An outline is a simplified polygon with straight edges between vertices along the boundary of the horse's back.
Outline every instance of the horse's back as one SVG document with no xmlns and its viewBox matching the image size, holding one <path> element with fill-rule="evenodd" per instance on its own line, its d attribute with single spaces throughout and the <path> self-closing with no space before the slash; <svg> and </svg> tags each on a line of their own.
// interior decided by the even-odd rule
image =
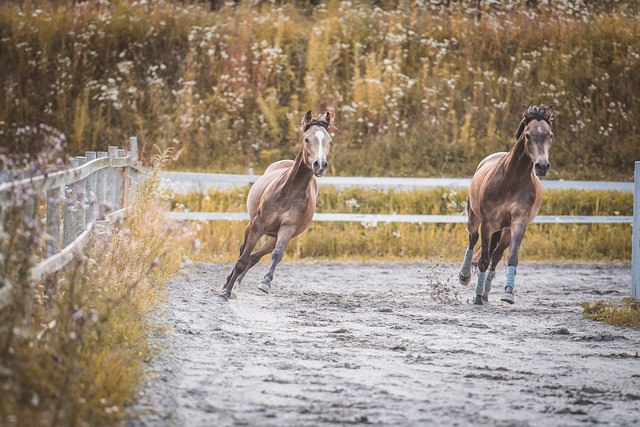
<svg viewBox="0 0 640 427">
<path fill-rule="evenodd" d="M 293 160 L 281 160 L 270 165 L 265 171 L 263 175 L 259 177 L 250 189 L 247 200 L 247 204 L 248 212 L 251 218 L 255 217 L 256 210 L 265 191 L 270 184 L 287 173 L 295 163 Z"/>
</svg>

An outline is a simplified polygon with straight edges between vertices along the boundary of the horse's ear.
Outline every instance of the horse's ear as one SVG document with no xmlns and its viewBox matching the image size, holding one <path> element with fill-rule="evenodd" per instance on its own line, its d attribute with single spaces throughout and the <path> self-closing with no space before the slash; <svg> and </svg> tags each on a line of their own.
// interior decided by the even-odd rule
<svg viewBox="0 0 640 427">
<path fill-rule="evenodd" d="M 305 128 L 312 120 L 312 111 L 310 110 L 308 111 L 307 111 L 301 121 L 301 128 L 304 133 Z"/>
<path fill-rule="evenodd" d="M 329 111 L 326 112 L 325 120 L 323 120 L 327 123 L 327 127 L 330 127 L 333 123 L 335 115 L 333 112 Z"/>
<path fill-rule="evenodd" d="M 522 107 L 522 116 L 525 117 L 526 117 L 526 115 L 528 111 L 529 107 L 523 104 Z"/>
<path fill-rule="evenodd" d="M 544 107 L 544 115 L 549 124 L 551 124 L 553 120 L 553 106 L 551 105 L 547 105 L 549 106 Z"/>
</svg>

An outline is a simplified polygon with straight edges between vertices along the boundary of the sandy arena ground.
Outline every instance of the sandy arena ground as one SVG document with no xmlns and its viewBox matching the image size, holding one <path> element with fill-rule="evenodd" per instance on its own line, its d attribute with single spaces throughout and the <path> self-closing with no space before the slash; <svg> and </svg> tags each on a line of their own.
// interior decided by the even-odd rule
<svg viewBox="0 0 640 427">
<path fill-rule="evenodd" d="M 514 426 L 640 425 L 640 331 L 612 326 L 582 318 L 580 301 L 619 300 L 630 292 L 630 266 L 626 264 L 520 264 L 516 281 L 516 305 L 509 305 L 498 301 L 506 267 L 499 267 L 490 305 L 479 310 L 470 304 L 474 288 L 457 284 L 457 265 L 424 263 L 282 263 L 277 269 L 270 296 L 255 289 L 269 265 L 263 262 L 250 271 L 238 293 L 238 300 L 220 304 L 214 297 L 233 265 L 229 264 L 196 264 L 185 275 L 168 284 L 170 297 L 166 317 L 172 331 L 164 338 L 166 349 L 149 368 L 153 373 L 132 412 L 142 411 L 140 419 L 127 421 L 127 426 L 324 426 L 366 424 L 386 426 L 465 425 Z"/>
</svg>

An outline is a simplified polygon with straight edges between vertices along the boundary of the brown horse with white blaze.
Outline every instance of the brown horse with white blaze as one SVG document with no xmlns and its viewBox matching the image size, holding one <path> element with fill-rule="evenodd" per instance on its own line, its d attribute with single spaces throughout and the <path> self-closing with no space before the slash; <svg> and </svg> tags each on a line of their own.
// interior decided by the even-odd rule
<svg viewBox="0 0 640 427">
<path fill-rule="evenodd" d="M 332 139 L 328 131 L 333 122 L 334 112 L 324 112 L 313 117 L 309 110 L 300 122 L 303 135 L 302 146 L 294 161 L 284 160 L 271 164 L 251 188 L 248 197 L 247 204 L 250 218 L 240 250 L 240 256 L 227 280 L 220 298 L 227 301 L 230 297 L 235 284 L 239 284 L 248 270 L 265 255 L 272 252 L 272 262 L 269 270 L 257 288 L 267 293 L 271 290 L 271 283 L 277 264 L 281 261 L 285 247 L 291 239 L 301 234 L 312 221 L 318 199 L 318 184 L 316 178 L 325 175 L 327 168 L 327 156 L 330 150 Z M 264 245 L 252 253 L 259 240 L 264 235 L 270 236 Z"/>
<path fill-rule="evenodd" d="M 462 284 L 468 284 L 470 280 L 472 259 L 478 262 L 478 270 L 474 304 L 481 305 L 487 303 L 492 281 L 495 275 L 495 269 L 505 250 L 510 247 L 505 288 L 501 300 L 513 304 L 515 301 L 513 292 L 518 261 L 518 253 L 527 226 L 536 216 L 540 208 L 542 200 L 542 188 L 539 177 L 547 175 L 550 169 L 549 153 L 553 137 L 551 126 L 553 118 L 552 106 L 523 106 L 523 118 L 519 125 L 515 135 L 516 143 L 508 153 L 496 153 L 485 158 L 479 165 L 472 179 L 467 206 L 468 220 L 469 244 L 459 274 L 459 279 Z M 478 258 L 473 256 L 473 250 L 480 236 L 481 246 Z"/>
</svg>

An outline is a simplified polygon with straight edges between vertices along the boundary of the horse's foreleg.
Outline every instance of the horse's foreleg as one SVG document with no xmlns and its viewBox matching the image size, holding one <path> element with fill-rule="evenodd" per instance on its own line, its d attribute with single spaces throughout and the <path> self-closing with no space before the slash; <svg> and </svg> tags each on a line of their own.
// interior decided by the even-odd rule
<svg viewBox="0 0 640 427">
<path fill-rule="evenodd" d="M 263 256 L 269 253 L 275 248 L 276 242 L 276 238 L 271 237 L 263 246 L 251 254 L 250 258 L 249 263 L 244 272 L 241 273 L 236 280 L 236 287 L 240 285 L 244 277 L 249 270 L 257 263 L 258 263 Z"/>
<path fill-rule="evenodd" d="M 485 290 L 483 296 L 483 302 L 488 304 L 488 296 L 492 287 L 492 282 L 495 277 L 495 270 L 497 265 L 502 258 L 505 250 L 510 245 L 510 230 L 504 229 L 499 232 L 495 233 L 492 239 L 492 245 L 489 269 L 485 281 Z M 494 238 L 497 242 L 495 245 Z"/>
<path fill-rule="evenodd" d="M 505 290 L 500 300 L 513 304 L 515 301 L 513 291 L 515 284 L 515 279 L 518 262 L 518 256 L 519 248 L 522 242 L 526 229 L 526 223 L 520 223 L 511 225 L 511 247 L 508 261 L 508 265 L 505 286 Z"/>
<path fill-rule="evenodd" d="M 243 245 L 243 250 L 231 273 L 227 278 L 226 283 L 223 288 L 220 297 L 223 300 L 227 301 L 230 297 L 235 283 L 238 277 L 247 270 L 250 260 L 251 252 L 263 234 L 262 231 L 262 227 L 258 224 L 252 221 L 248 226 L 245 233 L 247 236 Z"/>
<path fill-rule="evenodd" d="M 276 245 L 272 253 L 272 262 L 269 271 L 265 275 L 258 288 L 264 292 L 269 293 L 276 266 L 282 259 L 285 247 L 293 236 L 295 230 L 287 228 L 285 229 L 281 228 L 278 234 Z"/>
<path fill-rule="evenodd" d="M 483 223 L 481 229 L 481 254 L 478 267 L 477 281 L 475 291 L 476 295 L 474 301 L 474 305 L 483 305 L 483 297 L 485 290 L 485 284 L 489 262 L 490 246 L 492 234 L 487 223 Z"/>
<path fill-rule="evenodd" d="M 465 253 L 465 256 L 459 272 L 459 281 L 462 285 L 466 285 L 470 282 L 471 276 L 471 269 L 473 254 L 473 250 L 479 238 L 478 228 L 479 230 L 480 221 L 470 208 L 468 201 L 467 209 L 469 218 L 468 221 L 468 229 L 469 243 Z"/>
</svg>

